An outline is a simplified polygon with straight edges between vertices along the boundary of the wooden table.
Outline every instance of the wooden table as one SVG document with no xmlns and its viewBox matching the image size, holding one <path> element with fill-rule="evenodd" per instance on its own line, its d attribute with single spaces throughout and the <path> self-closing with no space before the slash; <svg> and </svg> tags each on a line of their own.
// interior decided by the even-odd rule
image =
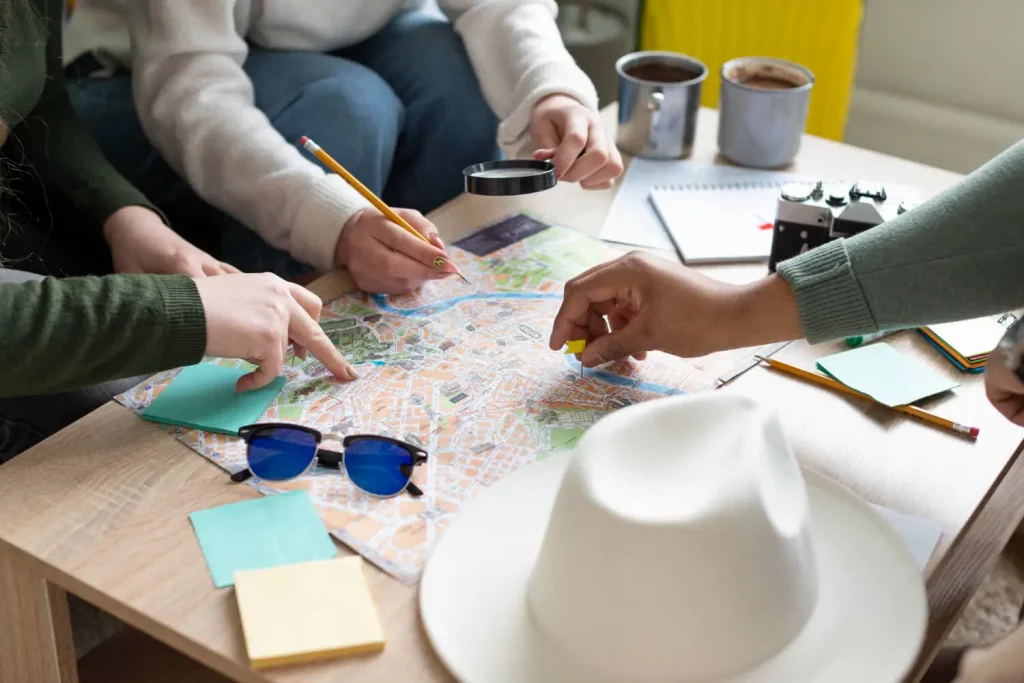
<svg viewBox="0 0 1024 683">
<path fill-rule="evenodd" d="M 372 568 L 369 579 L 388 633 L 388 647 L 382 655 L 257 673 L 249 670 L 232 590 L 214 590 L 186 515 L 192 511 L 256 496 L 249 487 L 229 486 L 225 472 L 116 404 L 108 404 L 0 469 L 0 681 L 77 681 L 64 591 L 74 593 L 193 659 L 238 681 L 429 681 L 450 679 L 428 644 L 419 620 L 415 591 Z M 932 406 L 933 411 L 981 427 L 981 438 L 973 444 L 885 409 L 847 398 L 758 367 L 741 376 L 724 390 L 739 391 L 776 404 L 797 455 L 805 465 L 837 478 L 870 501 L 940 521 L 948 532 L 926 573 L 931 613 L 927 642 L 916 672 L 931 658 L 1024 513 L 1024 467 L 1016 461 L 1021 432 L 1001 417 L 985 400 L 981 378 L 960 375 L 913 333 L 902 333 L 891 341 L 964 382 L 954 395 Z M 513 199 L 462 196 L 431 216 L 449 242 L 496 218 L 520 209 L 594 235 L 600 230 L 614 192 L 587 192 L 566 184 L 546 193 Z M 879 179 L 936 191 L 958 180 L 956 174 L 807 136 L 794 171 Z M 694 159 L 709 162 L 715 159 L 716 113 L 702 110 Z M 812 347 L 796 342 L 782 351 L 780 358 L 812 368 L 814 358 L 839 349 L 833 344 Z M 762 276 L 763 266 L 706 268 L 711 275 L 736 282 Z M 312 288 L 327 300 L 350 287 L 347 276 L 338 272 L 320 279 Z"/>
</svg>

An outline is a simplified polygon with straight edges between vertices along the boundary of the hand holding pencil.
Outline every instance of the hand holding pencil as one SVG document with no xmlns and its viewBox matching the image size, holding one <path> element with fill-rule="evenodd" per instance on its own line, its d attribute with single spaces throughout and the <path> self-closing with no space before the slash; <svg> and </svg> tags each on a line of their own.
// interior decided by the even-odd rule
<svg viewBox="0 0 1024 683">
<path fill-rule="evenodd" d="M 409 292 L 427 280 L 444 278 L 454 275 L 466 280 L 456 265 L 444 251 L 444 246 L 434 225 L 417 211 L 409 209 L 392 209 L 310 139 L 303 137 L 299 142 L 327 167 L 339 175 L 373 205 L 351 217 L 344 226 L 337 248 L 336 259 L 349 270 L 357 286 L 362 290 L 373 293 L 394 294 Z"/>
</svg>

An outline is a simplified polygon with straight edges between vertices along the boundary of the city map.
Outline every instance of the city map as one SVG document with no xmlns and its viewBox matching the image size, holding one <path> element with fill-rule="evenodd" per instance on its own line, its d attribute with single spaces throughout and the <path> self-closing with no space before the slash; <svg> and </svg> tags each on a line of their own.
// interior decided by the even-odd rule
<svg viewBox="0 0 1024 683">
<path fill-rule="evenodd" d="M 313 356 L 304 361 L 289 355 L 284 366 L 286 385 L 261 421 L 288 421 L 315 427 L 325 435 L 324 447 L 339 449 L 333 438 L 359 433 L 392 436 L 425 448 L 430 459 L 413 477 L 425 495 L 378 499 L 358 491 L 338 470 L 319 469 L 291 482 L 273 484 L 252 479 L 247 483 L 264 495 L 305 488 L 333 536 L 406 584 L 416 582 L 432 547 L 462 506 L 485 488 L 524 465 L 571 450 L 584 431 L 606 413 L 637 402 L 680 393 L 712 389 L 735 369 L 749 366 L 754 350 L 737 351 L 689 361 L 654 352 L 643 362 L 629 361 L 582 371 L 576 357 L 548 349 L 549 335 L 565 281 L 591 266 L 616 255 L 607 245 L 573 230 L 548 226 L 520 213 L 484 229 L 448 250 L 472 284 L 453 278 L 428 283 L 414 294 L 390 297 L 352 293 L 324 305 L 321 326 L 360 373 L 358 381 L 337 382 Z M 244 444 L 236 437 L 171 427 L 170 434 L 231 473 L 246 468 Z M 116 399 L 138 413 L 173 379 L 177 370 L 155 376 Z M 203 361 L 245 367 L 245 361 L 208 358 Z"/>
</svg>

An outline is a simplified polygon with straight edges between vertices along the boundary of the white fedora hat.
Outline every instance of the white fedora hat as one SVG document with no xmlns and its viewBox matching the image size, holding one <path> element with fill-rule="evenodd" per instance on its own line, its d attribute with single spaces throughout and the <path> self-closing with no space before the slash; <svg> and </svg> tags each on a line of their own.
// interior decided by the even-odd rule
<svg viewBox="0 0 1024 683">
<path fill-rule="evenodd" d="M 468 505 L 439 541 L 424 570 L 420 588 L 421 616 L 430 641 L 450 672 L 466 683 L 613 681 L 704 683 L 897 683 L 911 667 L 924 637 L 927 607 L 921 572 L 899 535 L 867 503 L 833 481 L 798 467 L 774 412 L 726 390 L 641 403 L 604 417 L 585 434 L 571 456 L 554 456 L 524 468 L 491 487 Z"/>
</svg>

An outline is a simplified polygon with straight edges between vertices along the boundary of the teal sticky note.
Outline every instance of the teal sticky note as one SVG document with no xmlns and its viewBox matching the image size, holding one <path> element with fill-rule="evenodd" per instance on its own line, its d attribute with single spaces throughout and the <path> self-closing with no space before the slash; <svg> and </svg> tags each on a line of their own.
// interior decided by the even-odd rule
<svg viewBox="0 0 1024 683">
<path fill-rule="evenodd" d="M 171 425 L 236 436 L 242 426 L 257 422 L 282 389 L 286 381 L 284 377 L 278 377 L 264 387 L 239 394 L 235 389 L 238 379 L 249 372 L 245 369 L 229 367 L 208 363 L 185 367 L 142 413 L 144 419 Z"/>
<path fill-rule="evenodd" d="M 846 385 L 888 406 L 906 405 L 916 401 L 958 387 L 958 383 L 950 380 L 916 360 L 900 353 L 887 343 L 875 343 L 819 359 L 817 365 L 820 370 Z"/>
<path fill-rule="evenodd" d="M 216 588 L 233 585 L 235 572 L 331 558 L 336 555 L 336 548 L 306 491 L 302 490 L 272 495 L 195 512 L 189 516 Z"/>
</svg>

